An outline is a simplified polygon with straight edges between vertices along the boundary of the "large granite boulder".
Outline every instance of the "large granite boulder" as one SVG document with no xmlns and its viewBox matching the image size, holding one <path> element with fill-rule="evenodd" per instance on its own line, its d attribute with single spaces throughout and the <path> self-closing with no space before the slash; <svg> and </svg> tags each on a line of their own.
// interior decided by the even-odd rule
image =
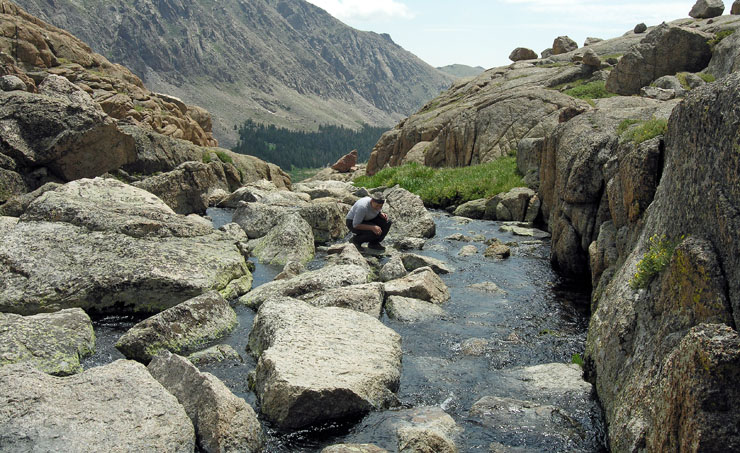
<svg viewBox="0 0 740 453">
<path fill-rule="evenodd" d="M 404 238 L 408 237 L 421 238 L 430 238 L 434 236 L 436 231 L 436 226 L 431 215 L 426 209 L 423 202 L 420 197 L 400 187 L 396 187 L 385 191 L 386 202 L 383 209 L 393 223 L 387 235 L 391 238 Z"/>
<path fill-rule="evenodd" d="M 136 157 L 133 140 L 119 129 L 115 121 L 103 112 L 89 95 L 62 77 L 51 75 L 40 86 L 39 94 L 17 91 L 1 93 L 2 101 L 0 108 L 0 136 L 4 144 L 2 154 L 15 162 L 15 171 L 24 177 L 32 190 L 46 182 L 29 174 L 39 175 L 38 168 L 46 168 L 50 176 L 64 182 L 87 177 L 94 177 L 133 161 Z"/>
<path fill-rule="evenodd" d="M 251 182 L 237 189 L 217 205 L 221 207 L 236 208 L 239 206 L 239 202 L 257 202 L 269 205 L 287 207 L 299 207 L 304 206 L 311 201 L 311 196 L 305 193 L 290 191 L 272 181 L 262 179 L 257 181 Z"/>
<path fill-rule="evenodd" d="M 733 376 L 740 374 L 736 329 L 739 320 L 740 276 L 736 206 L 740 205 L 740 189 L 736 176 L 739 166 L 736 122 L 740 121 L 736 107 L 740 99 L 740 74 L 736 73 L 690 92 L 682 103 L 675 108 L 668 124 L 661 178 L 652 202 L 640 222 L 644 225 L 634 241 L 620 241 L 619 230 L 615 238 L 620 261 L 602 276 L 611 274 L 608 284 L 599 284 L 599 291 L 595 293 L 586 349 L 586 355 L 606 416 L 612 448 L 619 451 L 641 448 L 654 450 L 683 448 L 683 439 L 691 439 L 698 451 L 740 446 L 739 433 L 724 428 L 738 424 L 735 408 L 740 403 Z M 667 264 L 663 270 L 652 275 L 643 273 L 651 260 L 648 254 L 665 253 Z"/>
<path fill-rule="evenodd" d="M 302 296 L 297 297 L 316 307 L 338 307 L 345 308 L 357 311 L 379 318 L 382 312 L 383 304 L 385 297 L 384 287 L 382 283 L 375 282 L 359 285 L 353 285 L 327 289 L 318 293 L 312 293 Z"/>
<path fill-rule="evenodd" d="M 701 31 L 664 23 L 650 31 L 640 43 L 622 57 L 616 67 L 610 73 L 606 85 L 606 89 L 611 92 L 623 95 L 639 94 L 641 88 L 648 85 L 660 76 L 675 74 L 682 71 L 693 72 L 698 72 L 705 69 L 712 57 L 712 53 L 708 43 L 712 35 Z"/>
<path fill-rule="evenodd" d="M 564 274 L 575 276 L 588 275 L 588 248 L 597 237 L 599 227 L 624 202 L 617 195 L 616 185 L 612 191 L 615 196 L 609 196 L 608 183 L 615 184 L 614 174 L 619 172 L 620 162 L 633 152 L 636 147 L 633 142 L 620 139 L 617 129 L 625 120 L 642 123 L 651 119 L 667 118 L 677 101 L 664 102 L 636 97 L 615 97 L 600 101 L 601 111 L 586 112 L 561 125 L 546 137 L 543 147 L 539 194 L 543 218 L 547 221 L 552 237 L 551 262 Z M 649 156 L 659 156 L 660 141 L 658 136 L 656 141 L 642 143 L 635 155 L 643 156 L 643 160 L 649 160 Z M 653 200 L 649 190 L 644 189 L 645 200 L 639 200 L 639 206 L 646 206 Z M 656 153 L 648 146 L 655 146 Z M 640 178 L 629 178 L 634 181 Z"/>
<path fill-rule="evenodd" d="M 217 190 L 229 191 L 229 187 L 222 163 L 212 162 L 208 164 L 190 161 L 182 164 L 173 170 L 169 172 L 153 176 L 131 185 L 141 188 L 156 195 L 178 214 L 189 214 L 193 213 L 204 214 L 209 205 L 212 194 Z"/>
<path fill-rule="evenodd" d="M 464 217 L 474 219 L 482 219 L 484 216 L 486 208 L 487 199 L 483 198 L 469 201 L 462 204 L 455 209 L 454 214 L 456 216 Z"/>
<path fill-rule="evenodd" d="M 365 266 L 353 265 L 329 265 L 317 270 L 302 273 L 292 278 L 265 283 L 249 292 L 240 298 L 239 302 L 251 308 L 257 309 L 265 302 L 271 299 L 285 296 L 294 297 L 317 297 L 329 289 L 367 283 L 370 275 L 369 269 Z"/>
<path fill-rule="evenodd" d="M 313 233 L 314 241 L 318 244 L 324 244 L 338 240 L 346 236 L 348 232 L 345 219 L 350 208 L 337 202 L 315 202 L 299 209 L 299 213 L 304 220 L 310 225 Z"/>
<path fill-rule="evenodd" d="M 262 413 L 280 428 L 296 428 L 332 420 L 360 415 L 374 409 L 386 408 L 396 400 L 394 393 L 399 387 L 401 364 L 401 337 L 372 316 L 341 308 L 314 308 L 303 302 L 283 299 L 266 302 L 259 310 L 250 333 L 249 344 L 251 350 L 258 358 L 255 380 L 255 386 Z"/>
<path fill-rule="evenodd" d="M 209 373 L 201 373 L 189 360 L 164 350 L 152 360 L 147 368 L 154 378 L 176 397 L 192 421 L 195 429 L 197 444 L 203 452 L 234 452 L 255 453 L 261 451 L 263 442 L 262 428 L 252 407 L 241 398 L 236 396 L 217 378 Z"/>
<path fill-rule="evenodd" d="M 410 272 L 423 267 L 428 267 L 438 274 L 447 274 L 453 271 L 443 262 L 435 258 L 409 253 L 402 253 L 401 258 L 404 268 Z"/>
<path fill-rule="evenodd" d="M 446 313 L 443 308 L 436 304 L 422 300 L 408 297 L 398 296 L 390 296 L 386 302 L 385 308 L 389 318 L 408 323 L 420 322 L 443 317 Z"/>
<path fill-rule="evenodd" d="M 462 430 L 456 423 L 454 419 L 441 408 L 437 407 L 419 407 L 403 412 L 397 426 L 398 450 L 402 453 L 419 453 L 424 452 L 447 453 L 457 453 L 458 449 L 455 444 L 455 439 Z"/>
<path fill-rule="evenodd" d="M 735 0 L 732 5 L 730 14 L 735 15 L 740 15 L 740 0 Z"/>
<path fill-rule="evenodd" d="M 283 265 L 290 261 L 294 261 L 304 264 L 313 258 L 315 251 L 315 240 L 311 226 L 296 212 L 289 212 L 282 215 L 275 226 L 259 240 L 252 253 L 260 262 L 275 265 Z"/>
<path fill-rule="evenodd" d="M 69 224 L 85 228 L 90 231 L 109 231 L 137 238 L 142 237 L 189 237 L 202 236 L 212 232 L 212 228 L 200 222 L 178 215 L 160 199 L 147 191 L 126 184 L 114 179 L 95 178 L 74 181 L 44 193 L 31 203 L 22 217 L 22 222 L 52 222 Z"/>
<path fill-rule="evenodd" d="M 185 354 L 192 352 L 215 340 L 219 339 L 230 332 L 237 323 L 236 314 L 227 301 L 217 291 L 211 291 L 165 310 L 136 324 L 121 337 L 116 344 L 116 348 L 124 354 L 127 358 L 147 363 L 162 350 Z"/>
<path fill-rule="evenodd" d="M 722 0 L 698 0 L 689 12 L 689 16 L 698 19 L 708 19 L 723 15 L 725 7 Z"/>
<path fill-rule="evenodd" d="M 717 78 L 721 78 L 734 72 L 740 71 L 740 31 L 736 30 L 734 33 L 726 37 L 715 46 L 712 54 L 712 58 L 706 71 L 713 75 Z M 740 3 L 738 7 L 740 10 Z"/>
<path fill-rule="evenodd" d="M 237 223 L 246 233 L 249 239 L 253 239 L 260 238 L 267 234 L 272 228 L 276 226 L 280 218 L 287 212 L 293 209 L 280 206 L 274 206 L 256 202 L 241 202 L 233 213 L 233 222 Z"/>
<path fill-rule="evenodd" d="M 53 377 L 28 365 L 12 365 L 0 367 L 0 429 L 3 451 L 66 451 L 83 452 L 116 451 L 146 451 L 192 453 L 195 447 L 195 436 L 193 426 L 185 411 L 176 398 L 154 379 L 143 365 L 132 361 L 120 360 L 107 365 L 93 368 L 77 375 L 66 377 Z"/>
<path fill-rule="evenodd" d="M 23 316 L 0 312 L 0 366 L 16 363 L 29 363 L 42 371 L 53 375 L 64 376 L 82 372 L 80 360 L 95 351 L 95 337 L 91 320 L 83 310 L 75 308 L 52 313 Z"/>
<path fill-rule="evenodd" d="M 79 180 L 46 193 L 33 202 L 19 222 L 0 239 L 0 268 L 5 277 L 0 283 L 0 311 L 27 314 L 77 307 L 98 313 L 157 312 L 213 289 L 229 291 L 230 282 L 250 276 L 246 261 L 232 239 L 205 223 L 179 216 L 153 195 L 114 180 Z"/>
<path fill-rule="evenodd" d="M 557 55 L 570 52 L 574 50 L 578 49 L 578 44 L 567 36 L 559 36 L 553 41 L 552 50 L 552 55 Z"/>
<path fill-rule="evenodd" d="M 389 281 L 385 283 L 385 291 L 388 296 L 400 296 L 418 299 L 439 304 L 449 300 L 450 296 L 448 288 L 437 274 L 429 267 L 421 267 L 411 272 L 405 277 L 398 279 Z"/>
<path fill-rule="evenodd" d="M 354 187 L 351 183 L 339 181 L 327 180 L 316 180 L 314 181 L 305 181 L 291 185 L 293 191 L 308 194 L 312 200 L 323 198 L 333 198 L 346 204 L 352 205 L 361 197 L 367 195 L 367 189 Z"/>
<path fill-rule="evenodd" d="M 510 52 L 509 59 L 515 62 L 525 60 L 530 60 L 537 59 L 538 57 L 537 53 L 532 50 L 528 48 L 519 47 Z"/>
</svg>

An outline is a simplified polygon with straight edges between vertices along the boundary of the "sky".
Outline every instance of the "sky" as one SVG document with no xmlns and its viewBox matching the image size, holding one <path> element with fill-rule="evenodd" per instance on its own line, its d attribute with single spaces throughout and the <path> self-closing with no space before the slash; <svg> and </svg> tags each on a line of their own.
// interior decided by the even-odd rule
<svg viewBox="0 0 740 453">
<path fill-rule="evenodd" d="M 556 37 L 566 35 L 582 46 L 587 36 L 605 39 L 620 36 L 642 22 L 649 26 L 686 17 L 696 1 L 659 0 L 651 1 L 619 0 L 341 0 L 306 0 L 325 10 L 346 24 L 359 30 L 390 34 L 394 41 L 432 66 L 439 67 L 456 63 L 487 68 L 511 64 L 508 55 L 517 47 L 527 47 L 538 53 L 551 46 Z M 732 1 L 725 1 L 727 15 Z"/>
</svg>

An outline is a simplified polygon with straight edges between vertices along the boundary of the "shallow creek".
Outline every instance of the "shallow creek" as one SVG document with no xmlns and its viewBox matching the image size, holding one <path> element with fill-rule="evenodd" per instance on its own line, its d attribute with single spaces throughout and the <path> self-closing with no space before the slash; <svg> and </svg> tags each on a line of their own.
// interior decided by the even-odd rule
<svg viewBox="0 0 740 453">
<path fill-rule="evenodd" d="M 510 445 L 526 445 L 528 451 L 563 451 L 547 432 L 500 430 L 480 423 L 469 415 L 471 406 L 482 397 L 491 395 L 509 398 L 523 398 L 503 375 L 512 368 L 557 362 L 570 364 L 573 353 L 582 354 L 586 337 L 588 294 L 585 288 L 559 278 L 549 265 L 549 240 L 539 241 L 499 231 L 499 222 L 458 219 L 442 212 L 433 212 L 437 227 L 437 235 L 427 242 L 423 250 L 412 252 L 440 259 L 455 271 L 441 277 L 449 288 L 451 299 L 442 306 L 448 314 L 441 319 L 411 324 L 395 321 L 383 315 L 382 322 L 400 334 L 403 342 L 403 368 L 398 396 L 403 408 L 423 406 L 439 406 L 452 416 L 463 431 L 457 438 L 459 452 L 488 451 L 490 443 L 499 442 Z M 265 452 L 318 452 L 326 446 L 338 443 L 372 443 L 389 451 L 397 451 L 398 440 L 391 426 L 398 409 L 368 414 L 364 419 L 330 424 L 290 433 L 279 433 L 263 420 L 267 438 Z M 230 344 L 243 357 L 243 363 L 228 362 L 200 368 L 218 376 L 237 395 L 245 399 L 259 412 L 256 396 L 248 389 L 247 376 L 256 366 L 255 360 L 247 351 L 248 335 L 256 312 L 247 308 L 235 305 L 240 324 L 222 343 Z M 112 345 L 135 321 L 123 318 L 107 318 L 96 322 L 97 353 L 84 362 L 85 369 L 124 357 Z M 457 232 L 472 237 L 477 235 L 518 243 L 509 259 L 501 260 L 483 257 L 484 242 L 466 242 L 444 239 Z M 588 451 L 603 451 L 603 423 L 599 416 L 584 416 Z M 256 264 L 254 287 L 269 282 L 282 269 Z M 207 212 L 217 227 L 231 220 L 231 211 L 211 209 Z M 471 285 L 482 282 L 494 282 L 503 292 L 494 293 L 473 289 Z M 461 247 L 474 244 L 479 253 L 465 257 L 458 255 Z M 470 339 L 479 339 L 477 352 L 471 354 L 463 344 Z M 320 268 L 324 257 L 320 251 L 307 268 Z"/>
</svg>

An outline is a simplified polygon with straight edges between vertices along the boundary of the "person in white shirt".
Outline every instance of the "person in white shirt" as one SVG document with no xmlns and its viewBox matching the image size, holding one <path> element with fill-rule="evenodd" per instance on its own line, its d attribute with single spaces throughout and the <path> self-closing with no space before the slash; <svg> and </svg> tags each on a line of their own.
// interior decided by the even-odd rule
<svg viewBox="0 0 740 453">
<path fill-rule="evenodd" d="M 389 231 L 392 222 L 385 213 L 381 212 L 385 200 L 381 193 L 377 193 L 370 196 L 361 198 L 352 207 L 346 217 L 346 224 L 349 230 L 356 235 L 350 240 L 358 249 L 362 248 L 362 243 L 368 242 L 368 247 L 377 250 L 384 250 L 385 248 L 381 243 Z"/>
</svg>

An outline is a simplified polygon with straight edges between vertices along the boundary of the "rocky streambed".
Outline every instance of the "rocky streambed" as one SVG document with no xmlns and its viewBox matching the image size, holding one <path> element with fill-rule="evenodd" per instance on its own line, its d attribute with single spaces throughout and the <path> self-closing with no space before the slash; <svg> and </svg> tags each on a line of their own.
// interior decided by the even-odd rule
<svg viewBox="0 0 740 453">
<path fill-rule="evenodd" d="M 560 280 L 549 264 L 549 241 L 502 231 L 503 222 L 472 220 L 433 211 L 437 234 L 420 249 L 409 252 L 440 260 L 447 267 L 438 271 L 451 296 L 447 301 L 413 310 L 395 309 L 388 301 L 379 320 L 401 337 L 402 362 L 396 400 L 361 418 L 355 417 L 289 430 L 259 415 L 266 435 L 264 452 L 375 451 L 366 445 L 364 450 L 328 449 L 336 444 L 371 444 L 387 451 L 499 451 L 605 451 L 605 437 L 601 411 L 593 395 L 592 386 L 583 380 L 580 366 L 571 363 L 573 354 L 582 354 L 586 338 L 588 290 L 577 283 Z M 199 369 L 216 375 L 234 394 L 246 400 L 260 414 L 260 402 L 250 387 L 248 375 L 257 368 L 258 362 L 249 352 L 250 333 L 257 312 L 232 300 L 239 323 L 229 336 L 219 342 L 239 354 L 218 362 L 199 363 Z M 97 352 L 83 362 L 84 369 L 124 357 L 112 346 L 136 321 L 121 317 L 96 320 Z M 253 273 L 255 289 L 273 280 L 283 267 L 257 264 Z M 485 257 L 486 241 L 495 238 L 511 246 L 511 256 L 505 259 Z M 215 227 L 231 222 L 232 210 L 209 209 Z M 308 271 L 324 268 L 328 259 L 325 247 L 305 266 Z M 400 254 L 389 247 L 387 254 L 364 256 L 382 267 Z"/>
</svg>

